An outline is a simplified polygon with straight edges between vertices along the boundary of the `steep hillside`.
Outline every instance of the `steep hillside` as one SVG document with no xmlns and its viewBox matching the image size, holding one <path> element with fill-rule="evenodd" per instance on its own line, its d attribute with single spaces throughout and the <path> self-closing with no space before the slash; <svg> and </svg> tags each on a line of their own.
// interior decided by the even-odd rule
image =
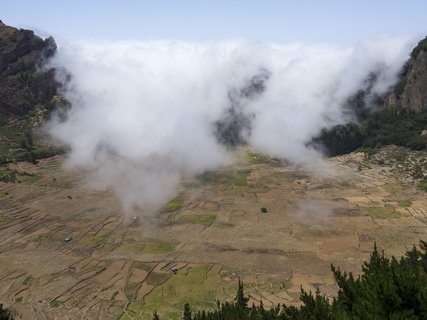
<svg viewBox="0 0 427 320">
<path fill-rule="evenodd" d="M 6 162 L 16 160 L 28 159 L 32 160 L 40 156 L 46 151 L 37 147 L 33 135 L 33 130 L 46 116 L 53 105 L 52 100 L 56 92 L 58 85 L 54 78 L 54 70 L 42 71 L 40 69 L 45 61 L 56 52 L 56 44 L 52 36 L 44 40 L 35 35 L 33 31 L 13 28 L 6 25 L 0 21 L 0 162 Z"/>
<path fill-rule="evenodd" d="M 411 58 L 404 67 L 400 81 L 395 87 L 391 89 L 385 100 L 385 105 L 390 108 L 393 108 L 397 110 L 405 110 L 419 112 L 422 108 L 427 106 L 427 37 L 418 43 L 416 49 L 415 47 L 411 54 Z"/>
<path fill-rule="evenodd" d="M 33 31 L 13 28 L 6 25 L 0 21 L 0 116 L 3 121 L 12 116 L 21 117 L 25 115 L 30 111 L 34 110 L 37 105 L 49 103 L 56 90 L 56 83 L 53 76 L 53 71 L 43 72 L 37 71 L 37 67 L 42 65 L 43 61 L 53 55 L 56 50 L 56 45 L 54 39 L 50 37 L 44 40 L 34 34 Z"/>
<path fill-rule="evenodd" d="M 331 156 L 348 153 L 361 148 L 368 148 L 372 150 L 385 145 L 396 145 L 410 148 L 416 150 L 427 150 L 427 37 L 414 48 L 409 59 L 402 69 L 401 77 L 397 84 L 391 88 L 384 98 L 378 97 L 373 104 L 367 104 L 364 99 L 369 90 L 361 91 L 349 99 L 348 107 L 350 112 L 355 116 L 358 122 L 345 125 L 340 125 L 333 128 L 323 130 L 319 136 L 313 139 L 314 144 L 325 150 Z"/>
</svg>

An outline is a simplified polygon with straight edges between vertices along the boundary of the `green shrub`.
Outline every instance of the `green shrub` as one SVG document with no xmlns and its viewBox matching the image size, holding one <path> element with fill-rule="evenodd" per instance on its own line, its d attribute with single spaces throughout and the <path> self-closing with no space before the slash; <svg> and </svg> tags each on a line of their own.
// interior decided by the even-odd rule
<svg viewBox="0 0 427 320">
<path fill-rule="evenodd" d="M 423 182 L 419 184 L 419 188 L 424 191 L 427 192 L 427 181 L 426 181 L 424 182 Z"/>
<path fill-rule="evenodd" d="M 327 154 L 331 156 L 348 153 L 358 149 L 370 155 L 382 146 L 394 144 L 416 150 L 427 150 L 427 136 L 421 136 L 420 134 L 427 126 L 427 106 L 416 113 L 404 110 L 397 112 L 389 108 L 383 108 L 368 114 L 360 120 L 359 125 L 353 123 L 337 126 L 331 129 L 323 129 L 319 136 L 313 139 L 313 143 L 324 147 Z"/>
<path fill-rule="evenodd" d="M 61 302 L 55 299 L 53 301 L 52 299 L 49 303 L 49 306 L 53 308 L 59 307 L 61 304 Z"/>
</svg>

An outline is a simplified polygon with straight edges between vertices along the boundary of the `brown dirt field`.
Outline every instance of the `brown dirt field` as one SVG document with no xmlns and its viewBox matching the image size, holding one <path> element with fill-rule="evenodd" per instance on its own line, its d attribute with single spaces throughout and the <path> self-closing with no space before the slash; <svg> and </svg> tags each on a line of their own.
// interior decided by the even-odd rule
<svg viewBox="0 0 427 320">
<path fill-rule="evenodd" d="M 266 306 L 280 303 L 297 304 L 301 285 L 310 291 L 318 288 L 328 296 L 333 296 L 337 289 L 330 270 L 331 262 L 345 270 L 358 273 L 364 260 L 368 258 L 374 242 L 388 254 L 399 255 L 422 239 L 427 241 L 427 195 L 412 184 L 402 182 L 401 176 L 383 166 L 371 162 L 368 169 L 358 170 L 358 164 L 366 160 L 357 153 L 327 160 L 334 169 L 334 176 L 319 176 L 308 170 L 274 162 L 252 163 L 238 157 L 238 169 L 251 169 L 246 185 L 235 188 L 215 182 L 201 183 L 186 183 L 181 192 L 184 206 L 173 214 L 156 214 L 147 218 L 142 211 L 138 222 L 126 215 L 116 197 L 110 191 L 98 192 L 86 188 L 82 172 L 71 172 L 61 169 L 62 156 L 43 160 L 36 165 L 26 163 L 10 164 L 11 168 L 40 176 L 34 183 L 0 183 L 0 281 L 0 300 L 24 319 L 69 319 L 73 318 L 104 319 L 150 319 L 143 310 L 152 310 L 143 301 L 152 301 L 162 288 L 161 296 L 175 292 L 187 292 L 188 296 L 179 298 L 194 301 L 205 291 L 222 298 L 233 298 L 237 276 L 245 281 L 251 301 L 257 303 L 262 299 Z M 216 215 L 211 223 L 198 223 L 198 215 Z M 164 308 L 170 311 L 179 307 L 164 302 Z M 397 212 L 399 216 L 386 216 L 390 212 Z M 174 265 L 178 270 L 176 274 L 170 271 Z M 73 238 L 69 243 L 63 240 L 68 236 Z M 181 286 L 186 286 L 187 291 L 180 291 Z M 210 266 L 205 272 L 202 266 Z"/>
</svg>

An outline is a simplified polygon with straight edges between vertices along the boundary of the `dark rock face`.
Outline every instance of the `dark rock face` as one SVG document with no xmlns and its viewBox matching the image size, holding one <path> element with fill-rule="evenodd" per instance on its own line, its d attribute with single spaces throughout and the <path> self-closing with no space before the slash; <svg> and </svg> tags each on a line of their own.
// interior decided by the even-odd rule
<svg viewBox="0 0 427 320">
<path fill-rule="evenodd" d="M 47 71 L 40 71 L 38 70 L 46 59 L 52 56 L 56 50 L 56 44 L 52 36 L 44 40 L 35 35 L 33 31 L 20 29 L 20 30 L 7 26 L 0 21 L 0 125 L 4 123 L 12 117 L 21 117 L 33 110 L 37 105 L 49 103 L 51 99 L 56 92 L 57 84 L 54 78 L 53 70 Z"/>
<path fill-rule="evenodd" d="M 250 136 L 252 127 L 252 121 L 256 116 L 252 113 L 248 112 L 244 109 L 249 101 L 255 99 L 264 93 L 266 85 L 271 73 L 266 70 L 261 70 L 259 73 L 249 79 L 246 85 L 242 88 L 229 90 L 228 95 L 229 105 L 220 119 L 214 123 L 214 133 L 219 143 L 229 146 L 234 146 L 246 143 L 249 136 Z"/>
<path fill-rule="evenodd" d="M 319 148 L 331 156 L 348 153 L 362 147 L 368 150 L 374 150 L 379 147 L 392 144 L 416 150 L 427 150 L 427 137 L 426 133 L 427 123 L 427 37 L 419 42 L 412 52 L 410 58 L 402 69 L 399 82 L 391 88 L 384 97 L 373 94 L 372 88 L 379 75 L 380 70 L 370 74 L 357 93 L 345 102 L 344 111 L 352 118 L 359 122 L 336 126 L 330 129 L 325 129 L 316 137 L 309 144 Z"/>
<path fill-rule="evenodd" d="M 348 98 L 345 102 L 343 106 L 344 113 L 352 119 L 361 120 L 366 118 L 372 110 L 372 106 L 381 106 L 383 103 L 382 98 L 376 94 L 371 91 L 378 80 L 381 70 L 375 72 L 371 72 L 361 85 L 361 88 L 353 95 Z"/>
<path fill-rule="evenodd" d="M 415 112 L 420 111 L 423 107 L 427 107 L 427 36 L 425 39 L 419 42 L 412 52 L 410 60 L 406 63 L 401 75 L 401 78 L 398 84 L 393 87 L 385 98 L 385 106 L 392 108 L 396 110 L 415 111 Z"/>
</svg>

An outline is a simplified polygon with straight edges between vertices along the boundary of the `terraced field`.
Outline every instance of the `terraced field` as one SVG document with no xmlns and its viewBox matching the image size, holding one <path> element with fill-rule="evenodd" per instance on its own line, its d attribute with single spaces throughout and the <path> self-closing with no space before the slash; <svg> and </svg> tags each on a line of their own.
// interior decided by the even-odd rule
<svg viewBox="0 0 427 320">
<path fill-rule="evenodd" d="M 184 180 L 179 195 L 158 212 L 149 216 L 143 211 L 126 214 L 111 191 L 95 192 L 85 186 L 83 172 L 67 172 L 60 167 L 64 159 L 58 156 L 40 161 L 37 165 L 19 163 L 1 167 L 2 172 L 13 172 L 14 180 L 0 183 L 0 301 L 11 307 L 24 319 L 150 319 L 155 308 L 164 319 L 178 319 L 184 302 L 189 302 L 196 308 L 214 308 L 216 299 L 231 299 L 234 295 L 238 276 L 244 281 L 252 302 L 264 301 L 265 306 L 280 303 L 297 304 L 301 284 L 305 290 L 319 290 L 332 297 L 337 291 L 330 269 L 331 262 L 348 271 L 359 272 L 361 264 L 369 255 L 374 242 L 389 254 L 399 255 L 422 239 L 427 240 L 427 194 L 416 185 L 426 171 L 423 165 L 427 154 L 406 152 L 392 148 L 368 159 L 360 153 L 330 159 L 322 174 L 316 174 L 304 167 L 297 167 L 244 150 L 237 154 L 234 167 L 214 172 L 207 172 L 197 178 Z"/>
</svg>

